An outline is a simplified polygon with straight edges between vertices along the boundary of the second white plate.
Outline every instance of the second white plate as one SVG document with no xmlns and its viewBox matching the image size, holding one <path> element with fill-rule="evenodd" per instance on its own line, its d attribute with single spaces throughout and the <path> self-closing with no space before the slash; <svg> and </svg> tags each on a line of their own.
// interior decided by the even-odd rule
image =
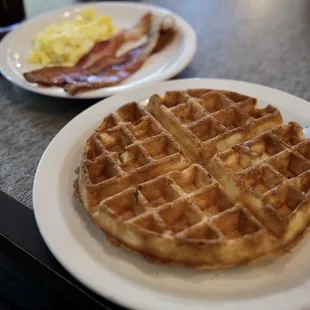
<svg viewBox="0 0 310 310">
<path fill-rule="evenodd" d="M 298 310 L 310 308 L 309 292 L 310 288 L 310 266 L 309 261 L 310 235 L 289 255 L 277 258 L 272 262 L 220 271 L 196 271 L 188 268 L 159 266 L 148 263 L 141 257 L 126 250 L 112 247 L 106 240 L 104 235 L 89 219 L 83 209 L 73 198 L 73 182 L 76 177 L 74 171 L 79 164 L 86 139 L 107 115 L 126 103 L 132 101 L 142 102 L 155 93 L 162 94 L 168 90 L 177 90 L 191 88 L 206 88 L 223 89 L 240 92 L 258 98 L 259 105 L 271 104 L 280 109 L 285 121 L 292 120 L 298 121 L 303 127 L 310 123 L 309 103 L 303 100 L 283 92 L 263 86 L 237 81 L 207 79 L 203 80 L 191 79 L 193 80 L 179 80 L 157 83 L 135 90 L 128 91 L 99 102 L 80 114 L 63 128 L 52 141 L 43 155 L 37 170 L 33 190 L 34 211 L 41 234 L 51 251 L 65 268 L 80 281 L 99 294 L 129 308 L 137 310 L 249 310 L 273 309 L 290 310 Z"/>
<path fill-rule="evenodd" d="M 108 96 L 133 87 L 154 81 L 159 81 L 168 79 L 174 76 L 184 69 L 192 59 L 196 51 L 196 35 L 194 30 L 184 19 L 170 11 L 163 8 L 151 5 L 131 2 L 98 2 L 92 3 L 75 5 L 46 13 L 29 20 L 20 25 L 17 29 L 8 34 L 1 42 L 0 47 L 0 70 L 3 75 L 12 82 L 28 90 L 45 95 L 77 99 L 86 98 L 100 98 Z M 68 95 L 62 88 L 53 87 L 49 88 L 43 87 L 28 82 L 23 78 L 23 73 L 29 71 L 40 68 L 40 66 L 29 64 L 26 60 L 31 49 L 33 36 L 40 30 L 51 24 L 74 18 L 82 10 L 88 8 L 94 8 L 98 14 L 109 15 L 117 27 L 124 28 L 129 28 L 136 24 L 140 17 L 147 12 L 152 12 L 157 20 L 167 14 L 173 17 L 176 23 L 178 30 L 178 35 L 172 43 L 159 54 L 151 56 L 141 69 L 129 78 L 119 85 L 87 92 L 72 96 Z"/>
</svg>

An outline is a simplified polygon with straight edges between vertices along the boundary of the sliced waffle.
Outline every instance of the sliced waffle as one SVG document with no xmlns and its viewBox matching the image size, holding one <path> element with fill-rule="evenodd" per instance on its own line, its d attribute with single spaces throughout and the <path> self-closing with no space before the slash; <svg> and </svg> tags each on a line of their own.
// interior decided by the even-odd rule
<svg viewBox="0 0 310 310">
<path fill-rule="evenodd" d="M 107 117 L 93 135 L 88 139 L 80 168 L 79 181 L 82 186 L 79 186 L 82 200 L 86 202 L 87 208 L 91 214 L 97 209 L 98 205 L 103 199 L 116 194 L 126 189 L 131 186 L 138 185 L 151 179 L 155 178 L 172 170 L 182 170 L 189 167 L 190 163 L 184 156 L 182 151 L 179 145 L 167 131 L 163 129 L 155 119 L 143 108 L 136 103 L 129 103 Z"/>
<path fill-rule="evenodd" d="M 150 100 L 148 106 L 149 110 L 162 124 L 181 144 L 194 161 L 208 161 L 214 154 L 227 149 L 237 144 L 247 140 L 267 130 L 272 129 L 281 125 L 282 121 L 281 115 L 277 109 L 271 106 L 262 109 L 256 108 L 256 99 L 235 93 L 203 90 L 190 90 L 187 92 L 177 92 L 175 91 L 167 92 L 163 98 L 155 94 Z"/>
<path fill-rule="evenodd" d="M 246 263 L 264 257 L 274 256 L 290 249 L 304 236 L 310 220 L 310 202 L 308 192 L 310 185 L 310 141 L 304 138 L 301 127 L 297 123 L 282 124 L 282 117 L 275 107 L 257 108 L 255 99 L 232 92 L 201 89 L 184 91 L 170 91 L 163 96 L 153 95 L 145 109 L 136 103 L 129 103 L 108 116 L 87 141 L 78 174 L 75 191 L 95 224 L 105 232 L 112 244 L 126 247 L 156 262 L 168 264 L 179 264 L 208 269 L 229 267 Z"/>
</svg>

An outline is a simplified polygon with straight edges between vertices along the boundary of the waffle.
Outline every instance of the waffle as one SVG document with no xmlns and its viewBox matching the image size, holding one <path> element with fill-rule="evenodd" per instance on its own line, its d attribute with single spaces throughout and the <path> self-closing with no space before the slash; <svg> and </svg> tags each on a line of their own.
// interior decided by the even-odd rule
<svg viewBox="0 0 310 310">
<path fill-rule="evenodd" d="M 301 127 L 295 123 L 283 124 L 281 115 L 275 107 L 258 108 L 254 98 L 232 92 L 202 89 L 190 89 L 186 91 L 171 91 L 162 96 L 153 95 L 145 108 L 134 102 L 125 105 L 106 117 L 87 141 L 75 185 L 75 192 L 95 224 L 105 232 L 112 245 L 128 248 L 157 263 L 190 266 L 203 269 L 217 269 L 226 268 L 281 254 L 292 248 L 305 235 L 310 219 L 310 140 L 305 139 Z"/>
</svg>

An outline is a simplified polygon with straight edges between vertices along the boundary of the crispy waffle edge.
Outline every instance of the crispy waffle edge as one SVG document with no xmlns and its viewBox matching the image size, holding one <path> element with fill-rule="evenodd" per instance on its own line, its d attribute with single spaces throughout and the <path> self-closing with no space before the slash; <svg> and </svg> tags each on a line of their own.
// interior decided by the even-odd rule
<svg viewBox="0 0 310 310">
<path fill-rule="evenodd" d="M 136 249 L 116 236 L 111 234 L 111 232 L 104 229 L 93 217 L 94 212 L 89 210 L 87 200 L 87 189 L 85 189 L 86 195 L 81 193 L 81 189 L 85 184 L 83 177 L 83 169 L 79 168 L 77 172 L 78 174 L 78 179 L 74 183 L 74 192 L 75 196 L 81 203 L 87 211 L 93 222 L 105 233 L 108 240 L 112 245 L 117 246 L 128 249 L 142 256 L 151 262 L 155 264 L 172 265 L 181 265 L 191 267 L 198 269 L 220 269 L 229 268 L 235 266 L 250 264 L 262 261 L 290 252 L 292 248 L 296 246 L 304 237 L 306 234 L 310 224 L 310 220 L 307 224 L 307 227 L 305 227 L 298 233 L 295 236 L 290 242 L 284 245 L 275 246 L 272 250 L 258 255 L 254 255 L 246 259 L 235 260 L 233 263 L 229 264 L 222 263 L 214 264 L 209 264 L 191 263 L 189 260 L 179 261 L 170 260 L 165 258 L 161 255 L 156 255 L 148 253 L 140 249 Z M 197 246 L 197 243 L 189 245 L 192 246 Z M 185 243 L 191 243 L 189 242 L 185 240 Z M 143 232 L 143 234 L 147 234 L 147 232 Z M 149 235 L 153 236 L 153 232 Z M 82 162 L 83 165 L 83 159 Z"/>
</svg>

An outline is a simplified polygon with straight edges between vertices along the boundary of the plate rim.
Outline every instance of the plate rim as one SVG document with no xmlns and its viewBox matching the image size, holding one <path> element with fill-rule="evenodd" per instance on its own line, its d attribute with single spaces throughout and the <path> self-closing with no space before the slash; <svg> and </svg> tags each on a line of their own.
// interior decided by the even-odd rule
<svg viewBox="0 0 310 310">
<path fill-rule="evenodd" d="M 197 35 L 192 25 L 184 18 L 180 15 L 166 8 L 148 3 L 140 3 L 128 1 L 117 2 L 115 1 L 107 1 L 105 2 L 90 2 L 71 5 L 55 9 L 36 15 L 31 18 L 24 21 L 13 30 L 5 35 L 0 42 L 0 73 L 9 81 L 25 90 L 45 96 L 75 100 L 92 99 L 101 99 L 118 93 L 121 91 L 126 91 L 136 87 L 141 87 L 147 84 L 170 79 L 185 69 L 192 62 L 197 50 Z M 156 74 L 149 80 L 144 81 L 137 85 L 133 85 L 124 90 L 120 89 L 118 91 L 118 85 L 113 86 L 114 90 L 104 89 L 104 88 L 87 92 L 73 96 L 71 96 L 64 92 L 58 92 L 52 93 L 43 91 L 42 87 L 36 87 L 26 81 L 20 79 L 8 64 L 7 58 L 8 54 L 7 51 L 10 47 L 10 43 L 18 32 L 20 28 L 51 14 L 61 13 L 67 10 L 74 10 L 86 7 L 107 6 L 117 6 L 121 7 L 129 5 L 137 8 L 159 12 L 172 15 L 182 26 L 182 34 L 186 34 L 186 40 L 182 39 L 185 45 L 185 50 L 181 59 L 177 61 L 178 65 L 166 68 L 163 72 Z M 140 79 L 135 82 L 139 82 Z M 58 88 L 52 88 L 53 90 Z"/>
<path fill-rule="evenodd" d="M 44 166 L 48 163 L 47 159 L 51 150 L 56 142 L 61 140 L 64 135 L 72 129 L 102 106 L 108 103 L 112 105 L 114 101 L 125 101 L 121 103 L 124 104 L 132 99 L 125 100 L 125 98 L 134 96 L 135 90 L 127 90 L 129 91 L 102 100 L 85 110 L 74 118 L 64 127 L 59 132 L 52 140 L 44 152 L 41 158 L 36 171 L 33 188 L 33 204 L 36 221 L 41 234 L 48 247 L 59 262 L 76 278 L 82 283 L 100 295 L 105 297 L 116 303 L 133 309 L 154 310 L 169 308 L 175 310 L 191 309 L 195 310 L 208 309 L 237 309 L 248 309 L 250 302 L 254 303 L 254 300 L 245 301 L 241 298 L 238 305 L 234 303 L 228 306 L 208 306 L 201 304 L 193 305 L 183 304 L 170 300 L 169 303 L 162 296 L 167 297 L 162 292 L 154 291 L 152 295 L 147 290 L 144 295 L 152 296 L 148 303 L 143 305 L 139 299 L 135 300 L 132 296 L 125 296 L 119 293 L 120 286 L 115 292 L 107 285 L 107 291 L 103 291 L 102 287 L 100 288 L 93 286 L 89 277 L 79 274 L 78 270 L 74 270 L 67 259 L 63 257 L 61 252 L 58 251 L 57 246 L 51 239 L 52 231 L 45 230 L 42 215 L 44 212 L 44 207 L 38 205 L 38 191 L 40 188 L 40 180 Z M 145 86 L 140 88 L 140 92 L 152 93 L 150 88 L 154 87 L 163 88 L 163 93 L 167 89 L 184 89 L 184 87 L 177 86 L 181 84 L 190 85 L 186 88 L 193 87 L 196 83 L 198 88 L 205 84 L 206 89 L 211 84 L 222 85 L 224 86 L 214 88 L 221 89 L 219 88 L 240 92 L 244 92 L 249 95 L 254 95 L 254 93 L 264 91 L 267 97 L 278 97 L 276 100 L 286 97 L 288 99 L 294 100 L 294 109 L 301 108 L 301 113 L 308 110 L 309 103 L 305 100 L 277 89 L 257 84 L 241 81 L 221 79 L 182 79 L 170 81 L 153 83 L 151 86 Z M 261 309 L 262 305 L 265 306 L 284 307 L 283 293 L 261 298 L 255 298 L 255 305 L 252 304 L 251 309 Z M 309 281 L 295 288 L 290 292 L 284 295 L 287 297 L 297 293 L 308 284 L 310 284 L 310 278 Z M 140 299 L 142 298 L 143 292 L 140 292 Z M 297 306 L 299 299 L 295 297 Z M 119 275 L 111 273 L 117 278 Z M 300 304 L 301 309 L 305 304 Z M 106 113 L 102 113 L 103 118 Z M 125 287 L 129 284 L 124 283 Z M 132 286 L 135 284 L 129 282 Z M 241 91 L 242 87 L 245 90 Z"/>
</svg>

